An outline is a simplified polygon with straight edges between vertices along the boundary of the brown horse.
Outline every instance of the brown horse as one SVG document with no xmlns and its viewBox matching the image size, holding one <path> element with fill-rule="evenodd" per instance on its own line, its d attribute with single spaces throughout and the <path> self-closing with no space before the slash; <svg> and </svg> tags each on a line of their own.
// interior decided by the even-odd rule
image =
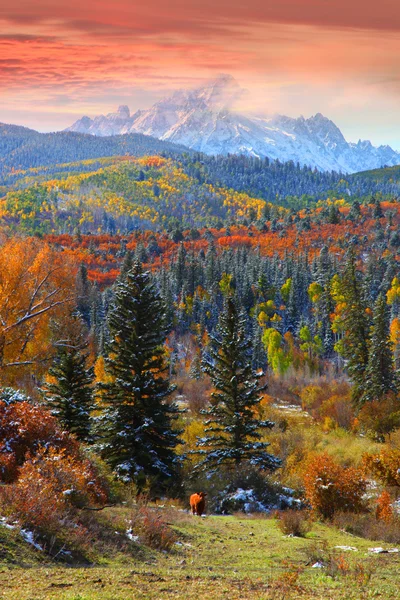
<svg viewBox="0 0 400 600">
<path fill-rule="evenodd" d="M 190 497 L 190 505 L 192 514 L 195 515 L 201 516 L 205 511 L 206 500 L 205 498 L 207 494 L 204 492 L 201 492 L 193 494 Z"/>
</svg>

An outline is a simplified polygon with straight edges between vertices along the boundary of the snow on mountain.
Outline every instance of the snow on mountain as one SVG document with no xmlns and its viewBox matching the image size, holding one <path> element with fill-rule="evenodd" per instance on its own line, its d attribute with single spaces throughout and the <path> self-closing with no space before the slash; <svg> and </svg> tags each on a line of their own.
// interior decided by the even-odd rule
<svg viewBox="0 0 400 600">
<path fill-rule="evenodd" d="M 324 171 L 333 170 L 348 173 L 400 164 L 400 154 L 388 146 L 375 147 L 368 141 L 360 141 L 356 144 L 347 142 L 340 130 L 333 122 L 319 113 L 307 119 L 303 117 L 295 118 L 278 115 L 268 118 L 258 118 L 241 114 L 234 110 L 234 105 L 244 92 L 231 75 L 221 75 L 204 86 L 193 90 L 176 92 L 169 98 L 159 101 L 150 109 L 138 111 L 131 116 L 128 106 L 120 106 L 117 112 L 93 118 L 83 117 L 66 130 L 102 136 L 130 133 L 140 133 L 183 145 L 208 154 L 242 154 L 298 162 L 303 165 L 310 165 Z"/>
</svg>

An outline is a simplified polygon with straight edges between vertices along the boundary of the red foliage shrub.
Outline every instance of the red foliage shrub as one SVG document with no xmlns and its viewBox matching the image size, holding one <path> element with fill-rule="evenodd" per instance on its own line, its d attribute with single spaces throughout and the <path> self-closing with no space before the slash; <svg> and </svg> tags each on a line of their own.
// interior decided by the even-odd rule
<svg viewBox="0 0 400 600">
<path fill-rule="evenodd" d="M 77 509 L 90 505 L 103 504 L 107 499 L 107 493 L 105 487 L 97 475 L 93 466 L 89 461 L 67 456 L 65 450 L 59 450 L 40 448 L 34 456 L 29 456 L 20 469 L 18 480 L 12 484 L 7 485 L 0 488 L 0 502 L 4 510 L 19 520 L 22 525 L 31 527 L 35 530 L 47 535 L 56 533 L 76 515 Z"/>
<path fill-rule="evenodd" d="M 321 419 L 329 418 L 338 426 L 350 431 L 353 424 L 355 415 L 349 395 L 345 396 L 334 395 L 327 400 L 323 402 L 319 410 L 319 415 Z"/>
<path fill-rule="evenodd" d="M 23 464 L 27 453 L 34 455 L 40 447 L 63 449 L 69 454 L 76 455 L 79 451 L 79 445 L 77 441 L 61 429 L 55 417 L 42 407 L 33 405 L 25 401 L 8 404 L 0 400 L 0 481 L 6 483 L 14 482 L 18 475 L 18 470 Z"/>
<path fill-rule="evenodd" d="M 376 514 L 376 518 L 383 521 L 390 522 L 393 518 L 393 513 L 392 500 L 390 495 L 385 489 L 378 498 L 377 501 Z"/>
<path fill-rule="evenodd" d="M 365 508 L 362 497 L 366 490 L 367 483 L 360 470 L 353 468 L 344 468 L 337 463 L 326 453 L 311 456 L 306 466 L 304 478 L 305 495 L 314 512 L 324 519 L 331 519 L 336 511 L 343 511 L 362 512 Z"/>
</svg>

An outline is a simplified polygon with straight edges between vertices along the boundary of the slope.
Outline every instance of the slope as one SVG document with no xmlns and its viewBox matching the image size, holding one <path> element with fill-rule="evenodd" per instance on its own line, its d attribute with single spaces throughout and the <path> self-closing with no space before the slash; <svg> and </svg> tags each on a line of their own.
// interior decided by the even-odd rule
<svg viewBox="0 0 400 600">
<path fill-rule="evenodd" d="M 146 135 L 134 133 L 128 135 L 103 138 L 77 133 L 62 132 L 43 134 L 27 128 L 11 125 L 0 124 L 0 182 L 2 176 L 11 171 L 48 165 L 101 157 L 119 155 L 126 155 L 139 156 L 157 154 L 179 155 L 190 150 L 169 142 L 164 142 Z"/>
</svg>

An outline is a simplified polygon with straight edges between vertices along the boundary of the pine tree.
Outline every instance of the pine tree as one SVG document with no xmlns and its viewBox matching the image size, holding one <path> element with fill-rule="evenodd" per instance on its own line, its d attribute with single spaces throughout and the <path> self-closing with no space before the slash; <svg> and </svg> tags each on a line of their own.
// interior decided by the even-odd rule
<svg viewBox="0 0 400 600">
<path fill-rule="evenodd" d="M 361 285 L 358 279 L 354 254 L 352 250 L 345 266 L 341 283 L 341 287 L 344 300 L 346 306 L 343 317 L 344 336 L 341 345 L 341 353 L 346 360 L 347 371 L 353 383 L 352 392 L 352 398 L 355 405 L 360 404 L 365 388 L 365 373 L 368 362 L 368 319 L 366 313 L 366 308 L 362 293 Z"/>
<path fill-rule="evenodd" d="M 209 353 L 203 359 L 203 369 L 210 377 L 214 386 L 210 407 L 204 411 L 206 418 L 206 436 L 198 441 L 199 450 L 195 451 L 204 459 L 197 465 L 196 469 L 213 472 L 223 465 L 234 467 L 245 461 L 264 469 L 275 470 L 279 465 L 279 460 L 266 452 L 267 443 L 259 441 L 261 437 L 260 430 L 273 427 L 273 423 L 269 421 L 261 421 L 254 415 L 254 410 L 262 399 L 261 393 L 264 388 L 259 387 L 257 378 L 252 371 L 251 340 L 246 333 L 246 320 L 244 314 L 239 312 L 233 299 L 228 297 L 217 328 L 217 336 L 212 338 L 213 343 Z"/>
<path fill-rule="evenodd" d="M 110 341 L 105 366 L 108 381 L 100 385 L 99 393 L 103 410 L 98 422 L 102 455 L 123 480 L 135 482 L 140 490 L 148 482 L 163 490 L 177 483 L 178 461 L 174 450 L 179 442 L 179 433 L 172 426 L 179 413 L 175 404 L 166 401 L 174 388 L 170 385 L 164 345 L 168 330 L 163 303 L 148 272 L 143 272 L 141 265 L 137 263 L 116 285 L 113 304 L 109 316 Z"/>
<path fill-rule="evenodd" d="M 93 408 L 93 370 L 87 368 L 87 354 L 84 350 L 86 345 L 76 346 L 72 343 L 60 349 L 53 365 L 48 372 L 49 378 L 41 391 L 47 404 L 51 408 L 51 412 L 55 415 L 66 430 L 72 433 L 81 441 L 91 441 L 91 412 Z"/>
<path fill-rule="evenodd" d="M 196 351 L 196 352 L 190 366 L 189 373 L 189 377 L 192 379 L 199 380 L 202 378 L 201 361 L 201 355 L 200 351 Z"/>
<path fill-rule="evenodd" d="M 393 361 L 393 357 L 389 335 L 389 311 L 384 296 L 380 294 L 375 304 L 374 311 L 373 325 L 371 331 L 368 365 L 366 371 L 366 382 L 362 401 L 378 400 L 390 392 L 395 392 Z"/>
</svg>

